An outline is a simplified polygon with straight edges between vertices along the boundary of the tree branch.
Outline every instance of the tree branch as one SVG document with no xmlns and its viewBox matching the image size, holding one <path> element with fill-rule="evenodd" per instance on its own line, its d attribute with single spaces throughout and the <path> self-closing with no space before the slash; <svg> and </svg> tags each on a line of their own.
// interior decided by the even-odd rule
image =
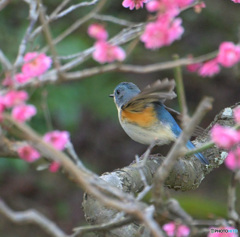
<svg viewBox="0 0 240 237">
<path fill-rule="evenodd" d="M 214 145 L 206 150 L 202 151 L 204 156 L 208 158 L 210 164 L 207 168 L 199 162 L 193 155 L 185 159 L 177 160 L 165 181 L 164 185 L 169 188 L 183 191 L 194 190 L 199 186 L 206 175 L 223 163 L 223 158 L 221 155 L 222 151 Z M 155 174 L 160 166 L 160 170 L 163 162 L 166 158 L 158 154 L 154 155 L 150 155 L 146 161 L 146 163 L 142 156 L 137 163 L 134 162 L 130 165 L 121 169 L 108 173 L 102 175 L 101 178 L 108 181 L 111 184 L 127 193 L 139 193 L 143 190 L 145 182 L 147 182 L 150 186 L 153 182 Z M 107 222 L 108 218 L 113 218 L 117 213 L 102 204 L 94 198 L 89 195 L 85 194 L 83 204 L 86 220 L 91 224 L 98 224 Z M 174 219 L 179 218 L 189 225 L 196 225 L 203 222 L 193 220 L 179 205 L 175 200 L 170 199 L 166 204 L 166 206 L 170 219 Z M 229 116 L 226 120 L 224 108 L 216 117 L 203 134 L 194 141 L 197 147 L 209 141 L 210 139 L 208 134 L 213 125 L 219 122 L 223 124 L 234 125 L 234 120 L 232 116 Z M 139 228 L 133 228 L 135 222 L 134 222 L 123 227 L 109 232 L 114 236 L 125 236 L 127 237 L 134 236 L 142 227 L 145 231 L 144 226 L 140 225 Z M 223 221 L 219 220 L 218 220 L 205 223 L 208 226 L 213 225 L 221 225 Z M 209 108 L 209 102 L 207 99 L 207 103 L 204 102 L 204 108 Z M 201 231 L 197 231 L 193 236 L 199 236 Z M 141 168 L 143 174 L 139 174 L 139 165 Z M 145 233 L 141 236 L 148 236 L 149 233 Z M 230 109 L 234 109 L 237 105 L 233 105 Z M 141 178 L 144 174 L 146 181 L 145 181 Z M 209 229 L 204 229 L 205 234 Z M 141 165 L 145 162 L 145 165 L 141 166 Z"/>
<path fill-rule="evenodd" d="M 53 222 L 35 210 L 20 211 L 16 212 L 12 210 L 6 205 L 2 199 L 0 199 L 0 213 L 8 219 L 13 222 L 19 224 L 27 224 L 31 223 L 37 225 L 41 228 L 47 233 L 54 237 L 67 237 L 67 235 Z"/>
</svg>

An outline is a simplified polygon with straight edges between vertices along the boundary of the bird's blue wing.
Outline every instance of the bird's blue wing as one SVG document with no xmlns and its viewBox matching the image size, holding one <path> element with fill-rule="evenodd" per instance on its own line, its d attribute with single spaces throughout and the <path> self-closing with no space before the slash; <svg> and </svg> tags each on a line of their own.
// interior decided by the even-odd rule
<svg viewBox="0 0 240 237">
<path fill-rule="evenodd" d="M 200 153 L 195 153 L 194 156 L 200 160 L 203 164 L 208 165 L 209 165 L 209 163 L 205 157 Z M 188 146 L 186 147 L 190 150 L 195 149 L 195 148 L 194 144 L 190 141 L 188 141 L 186 146 Z"/>
<path fill-rule="evenodd" d="M 165 109 L 164 105 L 159 102 L 155 104 L 155 107 L 157 111 L 157 115 L 159 120 L 163 123 L 170 126 L 172 130 L 172 131 L 175 135 L 177 137 L 179 136 L 182 130 L 177 123 L 170 113 Z M 208 165 L 209 163 L 204 156 L 200 153 L 197 153 L 193 155 L 200 160 L 203 164 Z M 190 141 L 188 141 L 186 145 L 186 147 L 190 150 L 194 149 L 195 148 L 194 144 Z"/>
</svg>

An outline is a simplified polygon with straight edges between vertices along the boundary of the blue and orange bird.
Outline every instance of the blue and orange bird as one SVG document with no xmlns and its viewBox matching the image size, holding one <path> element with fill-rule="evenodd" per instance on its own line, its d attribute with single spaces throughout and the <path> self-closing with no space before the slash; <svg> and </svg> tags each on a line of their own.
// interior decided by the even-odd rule
<svg viewBox="0 0 240 237">
<path fill-rule="evenodd" d="M 118 111 L 118 115 L 121 126 L 128 135 L 131 138 L 135 141 L 147 145 L 153 144 L 160 145 L 167 144 L 176 140 L 179 136 L 182 130 L 181 129 L 171 114 L 175 111 L 170 109 L 163 104 L 166 99 L 173 99 L 176 95 L 173 90 L 175 86 L 174 80 L 165 79 L 161 81 L 159 80 L 147 87 L 142 91 L 134 84 L 130 82 L 122 82 L 115 88 L 114 93 L 109 96 L 113 97 Z M 209 163 L 201 153 L 197 153 L 193 155 L 200 160 L 203 164 L 208 165 Z M 192 142 L 188 140 L 186 147 L 190 150 L 195 148 Z"/>
</svg>

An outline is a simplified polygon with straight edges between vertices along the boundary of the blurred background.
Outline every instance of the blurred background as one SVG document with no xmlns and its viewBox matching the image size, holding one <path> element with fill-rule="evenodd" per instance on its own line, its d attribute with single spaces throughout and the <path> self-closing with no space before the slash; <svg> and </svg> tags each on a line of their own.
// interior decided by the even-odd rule
<svg viewBox="0 0 240 237">
<path fill-rule="evenodd" d="M 113 72 L 82 79 L 77 81 L 53 85 L 46 85 L 39 87 L 26 89 L 31 97 L 29 102 L 37 107 L 38 113 L 29 124 L 41 134 L 43 134 L 51 129 L 66 130 L 71 133 L 71 139 L 78 155 L 87 167 L 100 175 L 128 165 L 133 161 L 136 154 L 140 155 L 146 150 L 146 146 L 134 142 L 124 133 L 118 121 L 116 109 L 112 99 L 108 96 L 119 82 L 130 81 L 142 88 L 157 79 L 174 78 L 174 70 L 165 70 L 159 72 L 144 74 Z M 10 159 L 0 158 L 0 197 L 4 199 L 10 207 L 16 210 L 36 209 L 58 224 L 66 233 L 71 233 L 72 228 L 81 225 L 86 224 L 81 206 L 83 191 L 61 173 L 53 174 L 46 171 L 36 171 L 36 164 L 28 164 L 18 159 Z M 236 43 L 240 41 L 240 4 L 235 4 L 229 0 L 205 0 L 207 8 L 197 15 L 191 8 L 181 14 L 185 31 L 181 40 L 174 42 L 171 46 L 152 51 L 145 49 L 140 41 L 133 52 L 125 61 L 129 64 L 144 65 L 172 60 L 174 53 L 184 58 L 188 55 L 199 56 L 217 50 L 220 43 L 224 41 L 232 41 Z M 222 69 L 219 74 L 211 78 L 203 78 L 182 68 L 188 106 L 191 115 L 203 96 L 210 96 L 214 98 L 213 108 L 203 120 L 201 126 L 205 129 L 221 109 L 239 102 L 240 82 L 240 71 L 238 66 L 228 69 Z M 232 173 L 223 166 L 207 175 L 198 189 L 190 192 L 170 192 L 193 217 L 199 219 L 227 217 L 227 188 Z M 0 12 L 0 47 L 10 60 L 14 61 L 18 51 L 18 47 L 28 23 L 28 8 L 23 1 L 14 0 Z M 99 21 L 93 19 L 89 21 L 57 45 L 57 53 L 62 56 L 76 53 L 92 46 L 95 41 L 86 34 L 89 24 Z M 145 9 L 133 11 L 123 8 L 120 1 L 108 1 L 101 13 L 111 15 L 134 22 L 144 22 L 149 16 Z M 14 225 L 0 215 L 0 237 L 25 237 L 34 231 L 34 236 L 48 236 L 40 229 L 32 225 Z M 91 7 L 81 8 L 64 18 L 50 25 L 54 38 L 70 26 L 73 22 L 87 14 L 93 8 Z M 122 27 L 109 22 L 103 22 L 111 37 L 118 33 Z M 38 37 L 28 50 L 35 51 L 42 47 L 45 43 L 44 38 Z M 58 1 L 43 1 L 47 8 L 47 14 L 51 13 L 59 3 Z M 91 59 L 78 66 L 77 70 L 85 69 L 99 64 Z M 47 109 L 50 114 L 50 127 L 47 123 L 43 111 Z M 177 100 L 168 102 L 168 106 L 178 110 Z M 128 45 L 122 45 L 125 50 Z M 1 79 L 5 78 L 2 72 Z"/>
</svg>

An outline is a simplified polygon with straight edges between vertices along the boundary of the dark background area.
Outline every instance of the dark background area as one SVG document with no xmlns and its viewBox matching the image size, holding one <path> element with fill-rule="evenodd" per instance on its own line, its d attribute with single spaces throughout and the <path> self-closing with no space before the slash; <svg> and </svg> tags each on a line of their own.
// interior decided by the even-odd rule
<svg viewBox="0 0 240 237">
<path fill-rule="evenodd" d="M 49 131 L 42 108 L 47 105 L 50 112 L 52 129 L 67 130 L 71 133 L 71 139 L 79 156 L 87 167 L 99 174 L 126 166 L 132 162 L 136 154 L 140 155 L 145 151 L 146 147 L 131 140 L 124 132 L 120 126 L 117 116 L 117 111 L 113 102 L 108 96 L 120 81 L 130 81 L 137 84 L 141 88 L 158 79 L 175 77 L 172 69 L 153 73 L 143 74 L 112 72 L 77 81 L 54 85 L 47 85 L 37 88 L 28 88 L 30 100 L 38 109 L 38 113 L 29 124 L 41 134 Z M 21 160 L 0 158 L 0 197 L 4 199 L 10 207 L 16 210 L 36 209 L 58 224 L 62 229 L 70 233 L 72 228 L 85 223 L 81 206 L 83 191 L 62 173 L 53 174 L 46 171 L 36 171 L 37 164 L 28 164 Z M 184 57 L 190 54 L 198 56 L 217 50 L 220 43 L 224 41 L 232 41 L 236 43 L 239 41 L 240 15 L 240 4 L 235 4 L 229 0 L 206 0 L 207 8 L 200 14 L 194 13 L 192 9 L 183 12 L 180 16 L 183 20 L 185 31 L 181 40 L 175 42 L 170 46 L 154 51 L 146 50 L 140 42 L 134 52 L 127 58 L 126 63 L 140 65 L 144 65 L 172 60 L 174 54 Z M 203 78 L 182 68 L 188 106 L 191 115 L 203 96 L 210 96 L 214 98 L 213 108 L 203 120 L 201 126 L 205 129 L 221 109 L 239 102 L 240 77 L 239 65 L 233 68 L 221 70 L 220 74 L 210 78 Z M 190 192 L 170 192 L 173 197 L 178 199 L 187 212 L 199 219 L 227 217 L 227 187 L 232 173 L 223 166 L 207 175 L 198 189 Z M 28 23 L 26 3 L 13 1 L 0 13 L 0 47 L 13 62 L 17 54 L 18 47 Z M 58 54 L 62 56 L 78 52 L 92 46 L 95 41 L 86 35 L 87 27 L 95 21 L 91 20 L 82 26 L 57 46 Z M 11 223 L 0 215 L 0 237 L 20 237 L 31 236 L 32 232 L 36 237 L 48 236 L 37 227 L 30 225 L 19 226 Z M 135 12 L 122 8 L 121 1 L 108 2 L 101 13 L 108 14 L 135 22 L 145 21 L 149 16 L 144 8 Z M 61 20 L 51 24 L 53 36 L 57 36 L 79 18 L 83 17 L 93 7 L 88 7 L 77 10 Z M 123 28 L 106 21 L 105 25 L 111 38 Z M 79 70 L 99 65 L 90 58 L 75 70 Z M 27 50 L 32 51 L 36 50 L 44 44 L 44 39 L 40 37 Z M 47 12 L 50 13 L 57 5 L 59 1 L 44 1 L 47 6 Z M 178 110 L 177 100 L 168 102 L 168 106 Z M 125 50 L 128 45 L 122 45 Z M 4 78 L 3 73 L 0 78 Z"/>
</svg>

